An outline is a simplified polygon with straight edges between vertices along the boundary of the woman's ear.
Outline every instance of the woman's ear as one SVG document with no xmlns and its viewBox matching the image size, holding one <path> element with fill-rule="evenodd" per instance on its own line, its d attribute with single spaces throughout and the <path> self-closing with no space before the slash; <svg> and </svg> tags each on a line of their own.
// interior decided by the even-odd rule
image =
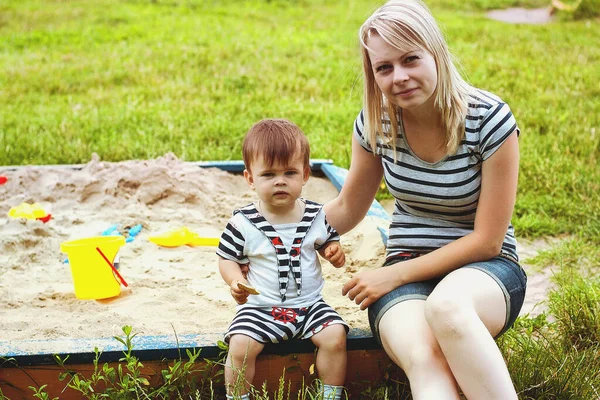
<svg viewBox="0 0 600 400">
<path fill-rule="evenodd" d="M 243 174 L 246 181 L 249 187 L 253 190 L 255 190 L 254 182 L 253 177 L 251 172 L 246 169 L 244 169 Z"/>
</svg>

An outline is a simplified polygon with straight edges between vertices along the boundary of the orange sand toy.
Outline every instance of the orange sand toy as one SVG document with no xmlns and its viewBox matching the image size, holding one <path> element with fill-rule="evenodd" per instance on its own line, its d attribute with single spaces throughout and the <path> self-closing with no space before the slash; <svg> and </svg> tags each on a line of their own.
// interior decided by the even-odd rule
<svg viewBox="0 0 600 400">
<path fill-rule="evenodd" d="M 185 245 L 192 246 L 218 246 L 219 242 L 219 238 L 205 238 L 200 236 L 195 232 L 184 226 L 185 227 L 178 228 L 159 234 L 151 236 L 147 239 L 151 242 L 163 247 L 177 247 Z"/>
</svg>

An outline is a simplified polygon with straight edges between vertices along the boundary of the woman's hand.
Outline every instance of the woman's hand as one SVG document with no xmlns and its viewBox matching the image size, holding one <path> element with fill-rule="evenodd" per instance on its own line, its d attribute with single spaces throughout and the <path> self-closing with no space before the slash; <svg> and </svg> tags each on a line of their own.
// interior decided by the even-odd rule
<svg viewBox="0 0 600 400">
<path fill-rule="evenodd" d="M 398 279 L 398 272 L 395 268 L 391 267 L 383 267 L 368 271 L 361 272 L 355 276 L 342 287 L 342 296 L 348 296 L 350 300 L 354 300 L 356 304 L 360 305 L 360 309 L 364 310 L 381 297 L 401 285 L 396 283 Z"/>
</svg>

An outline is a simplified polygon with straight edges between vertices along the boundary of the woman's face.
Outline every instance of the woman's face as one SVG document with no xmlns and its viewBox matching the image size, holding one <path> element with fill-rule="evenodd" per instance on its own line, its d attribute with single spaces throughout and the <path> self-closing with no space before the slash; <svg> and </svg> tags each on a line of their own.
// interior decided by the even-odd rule
<svg viewBox="0 0 600 400">
<path fill-rule="evenodd" d="M 424 50 L 416 48 L 409 48 L 400 50 L 390 45 L 378 35 L 374 34 L 368 39 L 366 44 L 369 48 L 369 55 L 376 83 L 390 103 L 405 110 L 416 110 L 434 106 L 434 95 L 437 85 L 437 69 L 433 56 Z"/>
</svg>

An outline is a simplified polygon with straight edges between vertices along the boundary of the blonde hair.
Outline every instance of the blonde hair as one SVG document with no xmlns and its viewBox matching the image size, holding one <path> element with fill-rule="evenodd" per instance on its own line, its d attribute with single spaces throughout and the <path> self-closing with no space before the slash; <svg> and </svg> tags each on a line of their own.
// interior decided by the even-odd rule
<svg viewBox="0 0 600 400">
<path fill-rule="evenodd" d="M 291 121 L 284 119 L 263 119 L 254 124 L 246 134 L 244 140 L 242 148 L 243 161 L 246 169 L 250 172 L 252 163 L 258 158 L 262 157 L 265 163 L 269 166 L 279 163 L 283 165 L 288 165 L 293 158 L 299 154 L 303 161 L 304 169 L 310 171 L 310 149 L 308 140 L 305 135 L 299 127 Z"/>
<path fill-rule="evenodd" d="M 364 22 L 359 31 L 359 37 L 361 42 L 364 74 L 364 98 L 365 128 L 369 142 L 374 146 L 378 137 L 385 139 L 395 148 L 398 131 L 398 114 L 400 110 L 386 100 L 376 82 L 368 51 L 367 41 L 373 35 L 378 35 L 386 42 L 397 49 L 406 48 L 419 48 L 433 55 L 437 69 L 437 86 L 435 92 L 435 106 L 439 109 L 442 127 L 446 137 L 446 153 L 450 155 L 455 153 L 464 136 L 465 122 L 468 106 L 468 97 L 472 87 L 462 78 L 454 64 L 446 42 L 437 23 L 426 5 L 421 0 L 391 0 L 377 10 Z M 391 123 L 389 131 L 382 129 L 382 120 L 384 113 L 388 114 Z"/>
</svg>

